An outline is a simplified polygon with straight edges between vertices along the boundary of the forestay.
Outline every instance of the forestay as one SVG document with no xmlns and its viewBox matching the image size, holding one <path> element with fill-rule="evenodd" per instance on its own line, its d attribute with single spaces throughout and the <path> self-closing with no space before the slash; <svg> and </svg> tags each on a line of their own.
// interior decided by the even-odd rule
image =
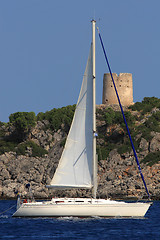
<svg viewBox="0 0 160 240">
<path fill-rule="evenodd" d="M 69 133 L 66 142 L 58 167 L 53 178 L 49 187 L 78 188 L 92 188 L 92 176 L 93 162 L 92 164 L 93 156 L 93 71 L 92 48 L 92 44 L 90 50 L 90 51 L 85 71 L 82 84 L 80 93 L 75 112 Z"/>
</svg>

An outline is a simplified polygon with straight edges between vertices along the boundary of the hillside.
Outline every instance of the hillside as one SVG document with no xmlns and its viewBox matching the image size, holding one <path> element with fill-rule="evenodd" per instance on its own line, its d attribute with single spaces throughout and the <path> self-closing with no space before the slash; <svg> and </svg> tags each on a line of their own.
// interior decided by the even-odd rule
<svg viewBox="0 0 160 240">
<path fill-rule="evenodd" d="M 52 110 L 45 113 L 39 113 L 36 117 L 33 112 L 28 113 L 24 112 L 15 113 L 10 115 L 8 124 L 0 122 L 0 198 L 11 198 L 15 197 L 14 191 L 18 190 L 24 197 L 27 195 L 26 183 L 30 182 L 36 198 L 47 198 L 54 195 L 73 196 L 90 196 L 90 190 L 83 190 L 79 191 L 75 190 L 69 191 L 47 190 L 44 185 L 49 184 L 56 168 L 62 152 L 72 119 L 75 107 L 75 105 Z M 123 119 L 118 106 L 109 106 L 101 105 L 97 107 L 97 129 L 98 135 L 97 142 L 98 164 L 98 179 L 99 183 L 98 192 L 98 197 L 127 198 L 142 196 L 146 196 L 142 182 L 138 173 L 138 169 L 136 164 L 123 121 Z M 142 170 L 150 193 L 153 198 L 159 199 L 160 193 L 160 103 L 160 99 L 153 97 L 151 98 L 146 98 L 140 103 L 138 102 L 131 106 L 125 109 L 125 114 L 133 140 L 137 154 L 141 163 Z"/>
</svg>

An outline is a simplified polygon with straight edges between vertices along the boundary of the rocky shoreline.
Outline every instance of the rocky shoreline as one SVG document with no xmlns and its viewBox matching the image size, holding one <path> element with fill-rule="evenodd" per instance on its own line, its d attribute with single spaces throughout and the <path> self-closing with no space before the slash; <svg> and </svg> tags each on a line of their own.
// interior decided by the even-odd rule
<svg viewBox="0 0 160 240">
<path fill-rule="evenodd" d="M 63 124 L 59 130 L 52 132 L 49 129 L 45 130 L 48 123 L 45 119 L 44 121 L 38 121 L 28 136 L 28 139 L 47 151 L 47 153 L 42 157 L 33 157 L 32 152 L 32 148 L 28 147 L 23 155 L 20 155 L 12 151 L 0 155 L 0 199 L 15 199 L 16 195 L 15 192 L 18 191 L 24 199 L 29 195 L 25 185 L 30 182 L 33 194 L 36 199 L 49 199 L 54 196 L 69 197 L 91 197 L 91 190 L 55 190 L 47 189 L 45 185 L 49 185 L 58 164 L 58 162 L 62 153 L 64 144 L 66 138 L 66 134 L 63 130 Z M 142 180 L 141 180 L 137 165 L 132 151 L 121 154 L 120 155 L 115 147 L 109 153 L 108 157 L 104 160 L 102 159 L 98 161 L 98 184 L 97 197 L 104 198 L 121 199 L 146 198 L 146 195 Z M 145 163 L 141 163 L 142 172 L 144 176 L 151 198 L 156 200 L 160 199 L 160 164 L 159 162 L 150 166 Z M 137 152 L 140 162 L 149 152 L 160 152 L 160 132 L 151 132 L 152 137 L 151 140 L 147 140 L 140 135 L 137 138 L 139 142 L 139 149 Z M 99 128 L 101 127 L 105 136 L 110 129 L 105 128 L 104 121 L 97 120 L 97 124 Z M 5 132 L 5 136 L 9 136 L 12 131 L 11 127 L 2 126 L 1 129 Z M 119 133 L 119 125 L 114 129 L 114 133 Z M 100 144 L 104 142 L 104 139 L 99 138 L 98 143 Z M 99 108 L 103 110 L 103 105 Z"/>
<path fill-rule="evenodd" d="M 63 148 L 56 146 L 57 150 L 52 152 L 44 157 L 40 158 L 36 157 L 22 156 L 24 155 L 16 156 L 15 152 L 6 153 L 0 156 L 1 161 L 0 162 L 0 199 L 11 199 L 16 198 L 15 191 L 19 192 L 23 198 L 27 197 L 28 192 L 25 186 L 29 182 L 32 188 L 33 194 L 36 199 L 47 199 L 54 196 L 83 197 L 90 197 L 91 195 L 89 190 L 70 190 L 65 191 L 61 190 L 48 190 L 45 186 L 49 184 L 53 175 Z M 142 181 L 138 172 L 138 169 L 132 153 L 128 153 L 121 155 L 117 153 L 116 149 L 111 151 L 107 160 L 100 160 L 98 166 L 98 188 L 97 197 L 103 198 L 107 198 L 109 197 L 113 199 L 117 198 L 120 199 L 145 198 L 146 196 L 145 190 Z M 155 164 L 150 167 L 145 164 L 141 164 L 142 171 L 149 191 L 152 199 L 160 199 L 160 164 Z"/>
</svg>

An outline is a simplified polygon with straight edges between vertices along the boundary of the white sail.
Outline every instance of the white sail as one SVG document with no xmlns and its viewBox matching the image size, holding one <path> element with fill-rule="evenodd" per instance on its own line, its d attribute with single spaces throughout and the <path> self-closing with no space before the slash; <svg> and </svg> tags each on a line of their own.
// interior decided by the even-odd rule
<svg viewBox="0 0 160 240">
<path fill-rule="evenodd" d="M 90 50 L 90 51 L 85 71 L 79 97 L 71 126 L 66 142 L 59 164 L 49 187 L 78 188 L 91 188 L 93 183 L 92 179 L 93 177 L 93 162 L 92 164 L 93 158 L 93 72 L 92 49 L 92 44 Z"/>
</svg>

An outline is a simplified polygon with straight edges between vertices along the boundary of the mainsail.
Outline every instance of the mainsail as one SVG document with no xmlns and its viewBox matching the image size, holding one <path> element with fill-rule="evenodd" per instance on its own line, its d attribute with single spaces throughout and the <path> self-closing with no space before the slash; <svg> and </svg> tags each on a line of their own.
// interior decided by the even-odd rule
<svg viewBox="0 0 160 240">
<path fill-rule="evenodd" d="M 77 188 L 91 188 L 93 184 L 93 162 L 92 164 L 93 158 L 93 71 L 92 48 L 92 44 L 90 50 L 90 51 L 85 71 L 82 84 L 81 89 L 73 119 L 69 133 L 66 142 L 59 164 L 49 187 Z"/>
</svg>

